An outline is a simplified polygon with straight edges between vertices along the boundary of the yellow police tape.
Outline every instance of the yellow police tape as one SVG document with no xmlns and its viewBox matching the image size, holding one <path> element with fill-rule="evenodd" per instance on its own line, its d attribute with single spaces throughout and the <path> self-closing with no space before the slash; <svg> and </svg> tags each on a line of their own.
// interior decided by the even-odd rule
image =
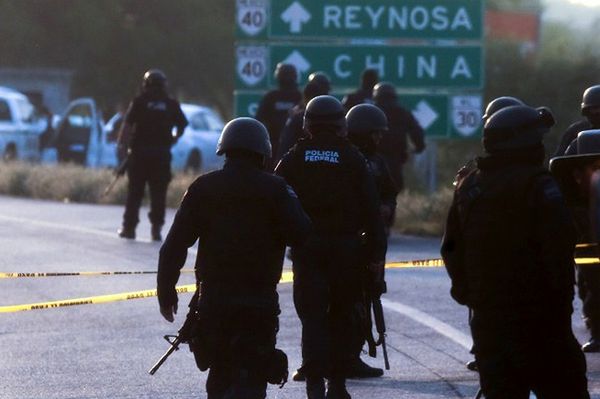
<svg viewBox="0 0 600 399">
<path fill-rule="evenodd" d="M 81 272 L 0 272 L 0 279 L 21 278 L 51 277 L 81 276 L 98 276 L 121 275 L 134 275 L 153 274 L 157 274 L 157 271 L 85 271 Z M 193 273 L 194 269 L 182 269 L 181 273 Z"/>
<path fill-rule="evenodd" d="M 32 310 L 48 309 L 73 306 L 106 303 L 127 300 L 148 298 L 157 296 L 157 289 L 138 291 L 125 293 L 113 294 L 74 299 L 18 305 L 0 306 L 0 313 L 5 313 Z M 387 263 L 386 268 L 439 267 L 445 266 L 442 259 L 424 259 L 418 260 L 402 261 Z M 576 264 L 581 265 L 600 264 L 598 258 L 576 258 Z M 190 293 L 196 290 L 195 284 L 176 286 L 177 293 Z M 279 283 L 289 283 L 293 281 L 293 272 L 289 271 L 283 272 Z M 4 273 L 7 274 L 23 274 L 23 276 L 13 276 L 16 277 L 40 277 L 49 273 Z M 96 275 L 101 272 L 80 272 L 66 275 L 86 275 L 80 273 L 94 273 Z M 143 274 L 137 272 L 121 273 L 122 274 Z M 182 271 L 189 272 L 193 272 L 193 270 L 187 269 L 182 269 Z M 114 274 L 120 272 L 104 272 L 105 273 Z M 2 277 L 5 278 L 14 278 L 12 277 Z M 50 273 L 53 277 L 55 274 Z"/>
<path fill-rule="evenodd" d="M 96 304 L 106 303 L 120 301 L 146 298 L 157 297 L 157 289 L 147 290 L 123 293 L 64 300 L 17 305 L 0 306 L 0 313 L 6 313 L 33 310 L 49 309 L 74 306 Z M 196 290 L 196 284 L 176 286 L 177 293 L 190 293 Z M 289 283 L 293 281 L 293 272 L 284 272 L 279 283 Z"/>
</svg>

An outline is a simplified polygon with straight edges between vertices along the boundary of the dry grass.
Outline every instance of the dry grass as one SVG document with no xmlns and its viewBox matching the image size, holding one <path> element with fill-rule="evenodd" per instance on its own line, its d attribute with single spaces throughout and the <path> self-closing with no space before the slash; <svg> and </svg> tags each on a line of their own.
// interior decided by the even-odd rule
<svg viewBox="0 0 600 399">
<path fill-rule="evenodd" d="M 127 177 L 121 178 L 111 192 L 103 198 L 102 193 L 114 177 L 110 169 L 89 169 L 74 165 L 41 165 L 16 162 L 13 163 L 0 163 L 0 194 L 40 199 L 47 199 L 68 202 L 108 204 L 124 204 L 127 190 Z M 394 231 L 405 234 L 438 236 L 442 234 L 447 210 L 452 198 L 452 189 L 445 188 L 432 195 L 407 191 L 399 196 Z M 167 202 L 168 206 L 174 208 L 178 207 L 184 192 L 197 176 L 189 174 L 176 174 L 169 187 Z"/>
<path fill-rule="evenodd" d="M 0 163 L 0 194 L 39 199 L 47 199 L 68 202 L 110 204 L 124 204 L 127 190 L 127 177 L 120 178 L 109 195 L 101 196 L 105 189 L 115 177 L 110 169 L 89 169 L 74 165 L 38 165 L 16 162 L 12 163 Z M 185 191 L 196 176 L 182 174 L 175 176 L 169 188 L 167 202 L 169 207 L 177 207 Z"/>
<path fill-rule="evenodd" d="M 397 199 L 396 222 L 394 226 L 394 231 L 405 234 L 435 236 L 440 236 L 443 234 L 444 226 L 448 209 L 452 200 L 453 190 L 450 188 L 444 188 L 433 194 L 426 194 L 407 191 L 399 195 Z"/>
</svg>

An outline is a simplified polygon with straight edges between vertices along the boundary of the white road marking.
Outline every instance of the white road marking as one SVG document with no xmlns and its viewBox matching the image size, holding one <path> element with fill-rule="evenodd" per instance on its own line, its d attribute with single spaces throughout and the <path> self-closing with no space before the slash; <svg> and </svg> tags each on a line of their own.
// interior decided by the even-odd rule
<svg viewBox="0 0 600 399">
<path fill-rule="evenodd" d="M 36 226 L 69 231 L 77 233 L 91 234 L 93 235 L 115 239 L 124 240 L 118 236 L 116 232 L 110 232 L 102 230 L 82 227 L 67 224 L 44 221 L 18 217 L 9 216 L 0 214 L 0 219 L 11 221 L 17 223 L 28 224 Z M 149 239 L 138 239 L 134 240 L 137 242 L 150 243 L 155 243 Z M 191 253 L 196 251 L 190 248 Z"/>
<path fill-rule="evenodd" d="M 470 350 L 473 342 L 471 337 L 469 335 L 465 334 L 446 323 L 426 313 L 407 305 L 381 298 L 381 301 L 383 306 L 388 309 L 397 312 L 406 316 L 421 324 L 422 324 L 432 329 L 438 333 L 448 338 L 468 350 Z M 537 399 L 534 393 L 530 393 L 530 399 Z"/>
<path fill-rule="evenodd" d="M 386 308 L 404 315 L 423 325 L 427 326 L 435 331 L 467 349 L 470 350 L 472 345 L 472 338 L 468 335 L 432 316 L 415 308 L 407 305 L 381 298 L 382 306 Z"/>
</svg>

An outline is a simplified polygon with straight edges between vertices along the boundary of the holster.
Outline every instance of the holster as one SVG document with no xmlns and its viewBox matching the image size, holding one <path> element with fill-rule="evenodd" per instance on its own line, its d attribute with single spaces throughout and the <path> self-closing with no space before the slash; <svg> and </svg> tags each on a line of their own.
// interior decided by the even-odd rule
<svg viewBox="0 0 600 399">
<path fill-rule="evenodd" d="M 189 342 L 190 349 L 193 353 L 197 367 L 202 371 L 206 371 L 214 362 L 218 348 L 218 339 L 217 330 L 209 321 L 206 317 L 204 317 L 199 313 L 197 313 L 197 321 L 192 330 Z"/>
<path fill-rule="evenodd" d="M 288 380 L 289 373 L 288 366 L 288 358 L 286 354 L 282 350 L 275 348 L 268 356 L 266 360 L 266 367 L 265 369 L 267 382 L 271 384 L 283 386 Z"/>
</svg>

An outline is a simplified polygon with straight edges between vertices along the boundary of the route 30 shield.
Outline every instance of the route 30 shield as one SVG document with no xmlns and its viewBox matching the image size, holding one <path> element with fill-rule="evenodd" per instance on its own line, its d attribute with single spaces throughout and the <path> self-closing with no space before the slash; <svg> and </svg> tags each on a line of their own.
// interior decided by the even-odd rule
<svg viewBox="0 0 600 399">
<path fill-rule="evenodd" d="M 481 96 L 455 96 L 451 98 L 451 116 L 454 129 L 463 137 L 469 137 L 478 131 L 481 124 L 481 114 L 482 101 Z"/>
</svg>

